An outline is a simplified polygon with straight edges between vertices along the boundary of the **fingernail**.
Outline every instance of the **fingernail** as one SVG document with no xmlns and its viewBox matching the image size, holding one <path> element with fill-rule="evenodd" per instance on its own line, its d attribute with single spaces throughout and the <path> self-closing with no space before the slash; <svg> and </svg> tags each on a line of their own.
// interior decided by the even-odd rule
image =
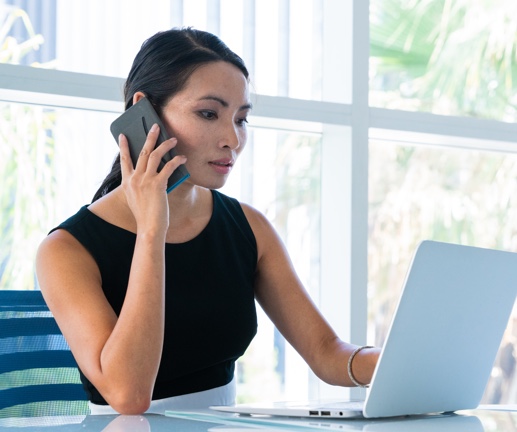
<svg viewBox="0 0 517 432">
<path fill-rule="evenodd" d="M 154 132 L 158 129 L 158 125 L 156 123 L 152 125 L 151 130 L 153 132 Z"/>
</svg>

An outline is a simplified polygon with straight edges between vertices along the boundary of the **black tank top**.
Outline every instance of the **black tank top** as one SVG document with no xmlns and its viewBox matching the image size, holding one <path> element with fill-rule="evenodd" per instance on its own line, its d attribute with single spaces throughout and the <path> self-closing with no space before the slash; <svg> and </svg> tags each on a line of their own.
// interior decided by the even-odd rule
<svg viewBox="0 0 517 432">
<path fill-rule="evenodd" d="M 257 250 L 255 237 L 238 201 L 213 190 L 213 213 L 207 226 L 197 237 L 185 243 L 165 245 L 166 277 L 165 318 L 165 334 L 162 358 L 153 393 L 153 399 L 161 399 L 206 390 L 227 384 L 232 380 L 236 361 L 245 351 L 257 331 L 257 320 L 254 297 L 254 280 L 257 262 Z M 105 221 L 91 212 L 84 206 L 76 214 L 54 229 L 66 229 L 90 252 L 100 269 L 103 290 L 116 315 L 120 313 L 125 296 L 136 238 L 135 234 Z M 90 400 L 97 404 L 107 404 L 102 396 L 80 371 L 81 379 Z"/>
</svg>

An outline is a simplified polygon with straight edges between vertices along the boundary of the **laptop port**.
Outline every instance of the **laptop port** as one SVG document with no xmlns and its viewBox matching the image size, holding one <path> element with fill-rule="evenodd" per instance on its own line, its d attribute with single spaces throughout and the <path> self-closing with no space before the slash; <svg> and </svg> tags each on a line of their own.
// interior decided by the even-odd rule
<svg viewBox="0 0 517 432">
<path fill-rule="evenodd" d="M 330 411 L 321 411 L 321 415 L 324 416 L 329 416 L 331 415 Z"/>
<path fill-rule="evenodd" d="M 317 411 L 309 411 L 309 415 L 314 416 L 318 416 L 319 414 L 319 412 Z"/>
</svg>

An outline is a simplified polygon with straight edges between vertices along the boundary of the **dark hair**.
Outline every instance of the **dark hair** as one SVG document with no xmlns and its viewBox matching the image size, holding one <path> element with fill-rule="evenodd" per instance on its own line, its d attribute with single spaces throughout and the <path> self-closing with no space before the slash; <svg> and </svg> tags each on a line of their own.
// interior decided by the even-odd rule
<svg viewBox="0 0 517 432">
<path fill-rule="evenodd" d="M 125 110 L 132 106 L 134 94 L 139 91 L 143 92 L 156 109 L 157 113 L 161 116 L 163 108 L 173 96 L 183 89 L 191 74 L 199 67 L 210 62 L 225 61 L 235 65 L 248 79 L 249 75 L 243 60 L 226 46 L 217 36 L 207 32 L 188 28 L 174 28 L 167 31 L 159 32 L 145 41 L 135 58 L 124 87 Z M 111 191 L 121 184 L 120 154 L 115 160 L 109 173 L 94 196 L 92 202 Z"/>
</svg>

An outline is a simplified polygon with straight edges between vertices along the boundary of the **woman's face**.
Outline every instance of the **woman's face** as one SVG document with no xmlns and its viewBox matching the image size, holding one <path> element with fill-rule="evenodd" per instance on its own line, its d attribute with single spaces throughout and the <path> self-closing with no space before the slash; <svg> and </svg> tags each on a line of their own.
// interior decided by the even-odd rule
<svg viewBox="0 0 517 432">
<path fill-rule="evenodd" d="M 244 148 L 247 138 L 247 116 L 251 109 L 247 79 L 238 68 L 227 62 L 220 61 L 206 64 L 195 70 L 188 80 L 183 90 L 176 94 L 163 109 L 163 119 L 170 135 L 178 139 L 177 152 L 187 157 L 186 167 L 191 175 L 188 182 L 212 189 L 223 187 L 237 158 Z"/>
</svg>

